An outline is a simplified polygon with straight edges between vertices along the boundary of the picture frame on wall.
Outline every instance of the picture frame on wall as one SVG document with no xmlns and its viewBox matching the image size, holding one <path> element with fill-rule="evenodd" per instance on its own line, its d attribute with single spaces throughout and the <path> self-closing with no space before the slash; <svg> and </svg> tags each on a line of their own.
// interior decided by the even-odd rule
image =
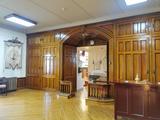
<svg viewBox="0 0 160 120">
<path fill-rule="evenodd" d="M 5 41 L 5 69 L 10 69 L 14 70 L 17 69 L 21 69 L 22 67 L 22 51 L 23 43 L 18 40 L 18 38 L 16 38 L 11 40 Z"/>
</svg>

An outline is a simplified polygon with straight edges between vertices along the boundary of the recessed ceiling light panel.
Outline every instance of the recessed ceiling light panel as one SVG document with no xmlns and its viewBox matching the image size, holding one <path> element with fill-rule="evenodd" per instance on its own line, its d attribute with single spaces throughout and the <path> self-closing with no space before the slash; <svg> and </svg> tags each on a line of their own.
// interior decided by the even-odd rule
<svg viewBox="0 0 160 120">
<path fill-rule="evenodd" d="M 133 5 L 145 2 L 147 2 L 147 0 L 125 0 L 127 6 Z"/>
<path fill-rule="evenodd" d="M 5 17 L 6 20 L 17 24 L 22 25 L 26 27 L 31 27 L 36 25 L 37 23 L 27 18 L 20 16 L 16 14 L 11 14 Z"/>
</svg>

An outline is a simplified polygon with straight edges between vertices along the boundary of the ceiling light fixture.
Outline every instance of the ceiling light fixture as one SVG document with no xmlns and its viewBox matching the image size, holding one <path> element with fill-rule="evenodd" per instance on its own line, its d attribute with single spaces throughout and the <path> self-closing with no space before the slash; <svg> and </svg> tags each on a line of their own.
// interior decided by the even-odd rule
<svg viewBox="0 0 160 120">
<path fill-rule="evenodd" d="M 127 6 L 133 5 L 145 2 L 147 2 L 147 0 L 125 0 Z"/>
<path fill-rule="evenodd" d="M 7 16 L 5 16 L 5 18 L 6 20 L 17 24 L 22 25 L 26 27 L 31 27 L 37 25 L 37 23 L 27 18 L 20 16 L 16 14 L 11 14 Z"/>
</svg>

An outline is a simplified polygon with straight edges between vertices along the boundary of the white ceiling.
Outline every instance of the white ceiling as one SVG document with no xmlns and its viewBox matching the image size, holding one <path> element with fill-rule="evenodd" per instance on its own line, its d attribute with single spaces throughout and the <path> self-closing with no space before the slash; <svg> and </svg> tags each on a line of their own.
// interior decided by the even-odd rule
<svg viewBox="0 0 160 120">
<path fill-rule="evenodd" d="M 23 32 L 30 33 L 48 30 L 61 28 L 66 27 L 79 25 L 84 24 L 97 22 L 101 21 L 114 19 L 124 17 L 136 15 L 147 13 L 160 11 L 160 0 L 148 0 L 148 2 L 128 7 L 125 4 L 124 0 L 0 0 L 0 27 L 6 27 L 12 29 L 19 30 Z M 25 28 L 21 26 L 11 23 L 8 22 L 4 20 L 4 16 L 14 13 L 28 18 L 37 22 L 39 24 L 35 27 L 29 28 Z"/>
</svg>

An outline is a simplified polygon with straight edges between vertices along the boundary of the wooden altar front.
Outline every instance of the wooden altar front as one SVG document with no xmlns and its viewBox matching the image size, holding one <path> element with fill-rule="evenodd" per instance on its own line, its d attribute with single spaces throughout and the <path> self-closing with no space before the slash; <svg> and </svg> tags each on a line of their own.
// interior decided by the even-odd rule
<svg viewBox="0 0 160 120">
<path fill-rule="evenodd" d="M 107 84 L 109 83 L 102 81 L 104 82 L 100 81 L 95 81 L 97 82 L 89 82 L 88 85 L 88 98 L 89 100 L 102 101 L 103 102 L 104 100 L 104 102 L 109 100 L 111 98 L 110 95 L 110 90 L 111 84 Z"/>
</svg>

